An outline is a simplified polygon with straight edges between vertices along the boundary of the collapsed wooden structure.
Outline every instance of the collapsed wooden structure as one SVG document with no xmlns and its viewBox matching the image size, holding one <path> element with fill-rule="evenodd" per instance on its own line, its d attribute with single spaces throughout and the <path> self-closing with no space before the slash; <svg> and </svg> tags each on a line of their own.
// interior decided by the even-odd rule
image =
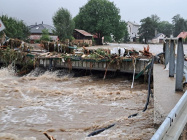
<svg viewBox="0 0 187 140">
<path fill-rule="evenodd" d="M 111 50 L 107 49 L 89 49 L 86 47 L 82 47 L 82 50 L 77 50 L 77 47 L 75 45 L 70 46 L 67 44 L 63 44 L 56 42 L 41 42 L 40 47 L 42 48 L 41 52 L 36 52 L 32 49 L 28 49 L 27 45 L 19 40 L 14 40 L 12 39 L 5 43 L 6 47 L 1 47 L 0 52 L 1 56 L 0 58 L 0 62 L 3 63 L 9 64 L 13 62 L 16 64 L 27 66 L 29 63 L 33 68 L 38 67 L 43 67 L 47 69 L 60 69 L 65 68 L 70 70 L 74 69 L 95 70 L 108 72 L 106 71 L 117 71 L 125 73 L 139 73 L 144 74 L 145 71 L 150 63 L 152 55 L 149 51 L 149 46 L 142 51 L 138 52 L 134 50 L 130 50 L 123 48 L 116 47 Z"/>
</svg>

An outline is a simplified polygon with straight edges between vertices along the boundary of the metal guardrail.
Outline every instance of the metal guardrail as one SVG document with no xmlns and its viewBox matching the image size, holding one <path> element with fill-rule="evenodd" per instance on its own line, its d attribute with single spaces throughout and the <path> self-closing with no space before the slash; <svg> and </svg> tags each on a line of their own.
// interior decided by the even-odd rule
<svg viewBox="0 0 187 140">
<path fill-rule="evenodd" d="M 152 140 L 178 140 L 186 124 L 187 120 L 187 91 L 186 91 L 179 101 L 171 111 L 166 118 L 159 128 L 156 132 L 151 139 Z"/>
<path fill-rule="evenodd" d="M 171 111 L 166 118 L 159 128 L 156 132 L 151 139 L 152 140 L 178 140 L 187 122 L 187 91 L 186 91 L 179 101 Z M 182 38 L 179 38 L 178 41 L 177 53 L 176 64 L 176 79 L 175 90 L 178 91 L 182 91 L 183 89 L 183 78 L 184 72 L 186 75 L 184 68 L 184 54 Z M 175 47 L 174 40 L 177 40 L 175 39 L 166 39 L 164 44 L 165 56 L 165 67 L 169 62 L 169 77 L 174 77 L 175 67 Z M 169 48 L 169 44 L 170 42 L 170 46 Z"/>
<path fill-rule="evenodd" d="M 183 91 L 183 77 L 184 61 L 184 56 L 183 43 L 183 39 L 181 38 L 179 38 L 178 41 L 177 53 L 176 64 L 176 79 L 175 90 L 178 91 Z M 164 45 L 165 61 L 165 67 L 169 62 L 169 77 L 174 77 L 175 65 L 175 44 L 174 40 L 176 40 L 176 38 L 167 38 L 166 40 L 165 38 Z"/>
</svg>

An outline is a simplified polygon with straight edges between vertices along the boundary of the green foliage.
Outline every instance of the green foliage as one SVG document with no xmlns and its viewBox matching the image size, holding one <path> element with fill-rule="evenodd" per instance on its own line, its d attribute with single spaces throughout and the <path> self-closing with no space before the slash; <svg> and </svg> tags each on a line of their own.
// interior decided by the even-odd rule
<svg viewBox="0 0 187 140">
<path fill-rule="evenodd" d="M 148 40 L 153 38 L 155 35 L 155 30 L 157 29 L 158 25 L 158 19 L 153 18 L 149 17 L 145 18 L 140 21 L 141 23 L 141 27 L 139 29 L 139 35 L 142 36 L 140 37 L 145 39 L 145 43 L 147 43 Z"/>
<path fill-rule="evenodd" d="M 26 53 L 22 52 L 15 51 L 12 49 L 10 49 L 10 47 L 5 48 L 7 49 L 0 49 L 1 62 L 2 61 L 7 66 L 12 63 L 16 61 L 21 63 L 25 65 L 26 64 L 27 64 L 28 59 L 31 60 L 28 58 L 26 58 Z"/>
<path fill-rule="evenodd" d="M 89 44 L 87 43 L 83 43 L 83 46 L 88 47 L 89 47 Z"/>
<path fill-rule="evenodd" d="M 173 34 L 174 37 L 176 37 L 183 31 L 187 31 L 187 21 L 178 14 L 172 18 L 172 24 L 167 21 L 160 21 L 160 18 L 156 15 L 151 15 L 151 17 L 149 17 L 145 18 L 140 21 L 141 23 L 141 27 L 139 29 L 140 41 L 142 41 L 142 39 L 145 39 L 145 43 L 146 43 L 148 39 L 152 39 L 155 35 L 155 32 L 157 29 L 158 33 L 162 33 L 166 35 L 168 37 Z"/>
<path fill-rule="evenodd" d="M 167 21 L 162 21 L 160 22 L 159 23 L 158 28 L 158 32 L 165 34 L 167 37 L 171 37 L 169 36 L 172 35 L 173 25 Z"/>
<path fill-rule="evenodd" d="M 72 36 L 70 36 L 69 40 L 70 38 L 70 42 L 71 42 L 76 39 Z"/>
<path fill-rule="evenodd" d="M 104 42 L 112 42 L 112 38 L 109 34 L 108 36 L 104 36 Z"/>
<path fill-rule="evenodd" d="M 40 42 L 39 38 L 38 40 L 33 41 L 36 43 L 40 43 Z"/>
<path fill-rule="evenodd" d="M 128 36 L 127 26 L 126 22 L 122 21 L 120 21 L 118 25 L 117 25 L 115 30 L 113 34 L 114 36 L 115 41 L 118 42 L 123 42 L 127 40 Z"/>
<path fill-rule="evenodd" d="M 118 33 L 117 32 L 118 29 L 123 28 L 123 24 L 120 23 L 121 16 L 119 14 L 119 10 L 115 5 L 114 3 L 107 0 L 89 0 L 87 4 L 80 8 L 79 14 L 74 18 L 76 28 L 85 30 L 93 34 L 97 34 L 98 36 L 98 44 L 102 44 L 102 37 L 105 36 L 109 36 L 111 33 L 116 35 L 116 39 L 118 39 L 123 36 L 122 34 Z"/>
<path fill-rule="evenodd" d="M 43 29 L 42 31 L 42 35 L 40 39 L 42 41 L 50 41 L 50 38 L 49 33 L 47 29 Z"/>
<path fill-rule="evenodd" d="M 26 40 L 28 38 L 29 34 L 29 30 L 28 28 L 23 21 L 20 21 L 15 19 L 11 17 L 6 16 L 8 15 L 3 15 L 1 16 L 0 17 L 0 18 L 4 24 L 6 28 L 4 31 L 8 37 L 13 38 L 17 38 L 22 40 Z"/>
<path fill-rule="evenodd" d="M 88 55 L 83 59 L 85 59 L 89 61 L 96 61 L 94 62 L 103 61 L 109 61 L 109 60 L 111 56 L 108 52 L 109 51 L 101 48 L 99 48 L 97 49 L 93 52 Z"/>
<path fill-rule="evenodd" d="M 92 36 L 92 46 L 95 46 L 96 44 L 96 42 Z"/>
<path fill-rule="evenodd" d="M 74 21 L 73 20 L 71 15 L 67 9 L 61 8 L 55 13 L 55 15 L 53 17 L 53 23 L 56 29 L 55 33 L 56 33 L 61 41 L 65 41 L 65 39 L 71 39 L 71 35 L 72 36 L 75 25 Z"/>
<path fill-rule="evenodd" d="M 172 33 L 173 26 L 167 21 L 160 21 L 160 18 L 156 15 L 152 15 L 149 17 L 145 18 L 140 21 L 141 22 L 141 26 L 139 30 L 140 37 L 141 41 L 143 39 L 145 39 L 145 43 L 147 43 L 147 40 L 152 39 L 155 35 L 155 31 L 159 32 L 157 33 L 162 33 L 166 35 L 167 37 L 171 37 L 170 36 Z"/>
<path fill-rule="evenodd" d="M 172 18 L 173 20 L 172 19 L 173 27 L 173 34 L 175 37 L 179 35 L 181 33 L 179 32 L 186 31 L 187 31 L 187 20 L 186 20 L 183 18 L 178 14 L 176 15 Z"/>
<path fill-rule="evenodd" d="M 123 41 L 124 43 L 129 42 L 129 34 L 127 30 L 125 32 L 124 40 Z"/>
<path fill-rule="evenodd" d="M 156 15 L 151 15 L 152 22 L 153 20 L 155 24 L 155 25 L 160 22 L 160 17 L 159 17 Z"/>
</svg>

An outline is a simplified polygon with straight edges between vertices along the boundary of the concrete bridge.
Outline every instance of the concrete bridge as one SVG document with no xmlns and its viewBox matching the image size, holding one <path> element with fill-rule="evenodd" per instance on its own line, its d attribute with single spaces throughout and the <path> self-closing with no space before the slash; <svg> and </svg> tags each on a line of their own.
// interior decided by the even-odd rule
<svg viewBox="0 0 187 140">
<path fill-rule="evenodd" d="M 39 56 L 38 61 L 40 67 L 49 68 L 64 68 L 72 70 L 73 69 L 82 69 L 87 70 L 108 71 L 118 71 L 124 73 L 134 73 L 134 70 L 136 74 L 143 72 L 142 74 L 144 74 L 145 71 L 144 70 L 147 66 L 151 60 L 148 58 L 144 59 L 142 58 L 138 58 L 134 59 L 132 58 L 124 59 L 122 62 L 118 63 L 111 63 L 103 61 L 98 62 L 96 61 L 77 60 L 63 61 L 62 58 L 44 58 L 40 57 Z"/>
<path fill-rule="evenodd" d="M 184 93 L 183 85 L 184 67 L 184 53 L 182 40 L 180 37 L 179 41 L 177 38 L 178 43 L 177 52 L 177 59 L 175 53 L 175 46 L 174 39 L 166 39 L 163 47 L 165 51 L 164 64 L 154 64 L 153 72 L 154 86 L 154 123 L 160 125 L 159 129 L 157 131 L 152 138 L 152 140 L 178 140 L 183 132 L 183 139 L 186 139 L 186 133 L 187 132 L 183 131 L 187 122 L 187 92 Z M 110 66 L 108 62 L 93 62 L 80 60 L 78 61 L 75 60 L 71 61 L 64 61 L 59 58 L 43 58 L 38 58 L 39 66 L 47 68 L 55 67 L 56 68 L 80 69 L 105 71 L 106 69 L 109 71 L 118 71 L 126 73 L 144 73 L 146 68 L 150 63 L 151 59 L 137 59 L 135 60 L 131 58 L 125 60 L 119 65 L 114 64 L 110 64 Z M 169 71 L 164 69 L 169 65 Z"/>
<path fill-rule="evenodd" d="M 187 139 L 186 134 L 186 130 L 184 130 L 187 122 L 187 92 L 184 93 L 183 84 L 184 80 L 183 78 L 187 72 L 184 68 L 185 68 L 184 59 L 184 53 L 182 40 L 180 37 L 179 41 L 177 38 L 178 43 L 177 52 L 177 58 L 175 55 L 175 45 L 174 41 L 177 39 L 166 39 L 164 46 L 165 53 L 164 64 L 154 64 L 153 72 L 154 86 L 154 123 L 160 125 L 159 129 L 157 131 L 154 135 L 151 140 L 178 140 L 182 136 L 183 139 Z M 121 72 L 128 73 L 134 73 L 134 70 L 136 70 L 135 73 L 139 73 L 144 72 L 145 68 L 150 64 L 150 59 L 136 59 L 136 66 L 134 63 L 135 61 L 132 59 L 127 59 L 123 61 L 120 65 L 113 64 L 109 65 L 107 62 L 97 62 L 77 61 L 65 62 L 60 60 L 60 61 L 55 58 L 39 58 L 39 65 L 46 68 L 53 67 L 60 68 L 79 69 L 96 70 L 103 71 L 107 69 L 109 71 L 115 71 L 117 70 Z M 169 68 L 167 71 L 166 69 L 169 63 Z"/>
</svg>

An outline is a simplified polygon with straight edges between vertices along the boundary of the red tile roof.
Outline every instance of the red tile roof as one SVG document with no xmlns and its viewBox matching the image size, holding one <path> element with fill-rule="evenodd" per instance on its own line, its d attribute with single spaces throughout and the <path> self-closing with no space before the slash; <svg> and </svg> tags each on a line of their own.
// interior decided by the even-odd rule
<svg viewBox="0 0 187 140">
<path fill-rule="evenodd" d="M 187 32 L 182 32 L 176 37 L 180 38 L 180 37 L 184 39 L 187 38 Z"/>
<path fill-rule="evenodd" d="M 93 36 L 93 35 L 83 30 L 76 29 L 74 30 L 84 35 L 85 36 Z"/>
</svg>

